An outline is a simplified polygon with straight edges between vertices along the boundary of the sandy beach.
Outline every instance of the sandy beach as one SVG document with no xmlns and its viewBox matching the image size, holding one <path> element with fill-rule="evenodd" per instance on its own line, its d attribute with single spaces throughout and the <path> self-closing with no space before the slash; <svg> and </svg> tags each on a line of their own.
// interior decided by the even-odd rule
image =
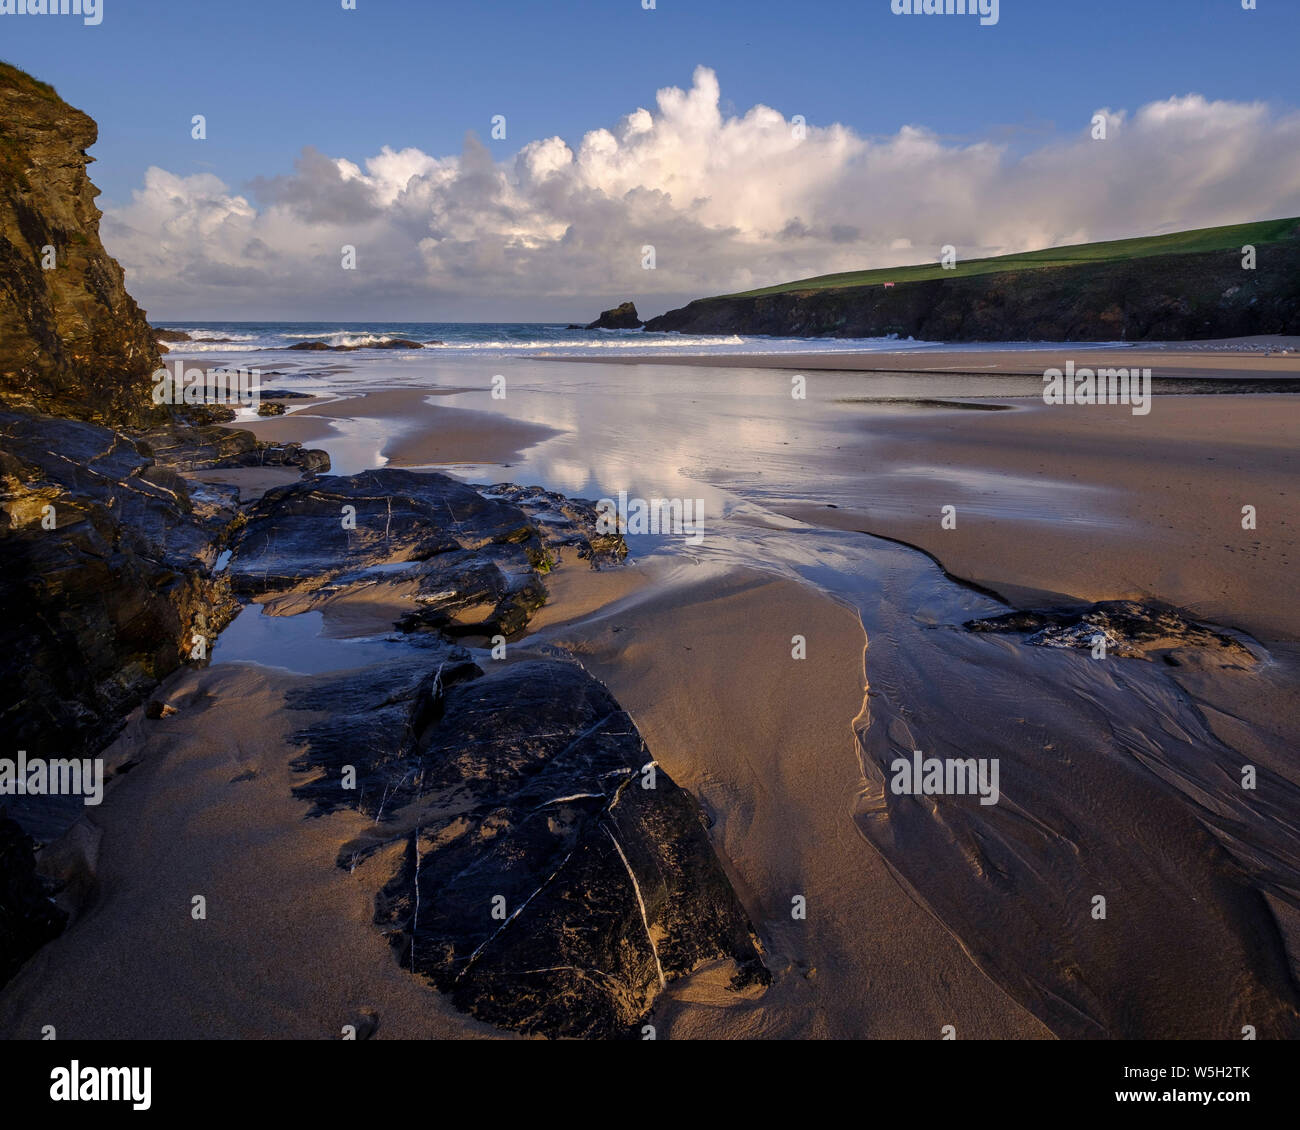
<svg viewBox="0 0 1300 1130">
<path fill-rule="evenodd" d="M 1300 402 L 1291 396 L 1157 396 L 1146 417 L 1121 406 L 1070 410 L 1019 397 L 907 401 L 856 394 L 850 373 L 819 401 L 819 432 L 797 431 L 797 455 L 779 427 L 754 450 L 762 478 L 789 466 L 791 488 L 746 505 L 742 471 L 711 451 L 728 514 L 696 554 L 630 541 L 630 564 L 595 572 L 571 557 L 545 579 L 550 598 L 519 639 L 513 662 L 562 651 L 603 682 L 628 712 L 659 764 L 700 802 L 719 861 L 758 931 L 772 982 L 762 993 L 735 994 L 716 968 L 671 983 L 654 1014 L 661 1038 L 935 1038 L 950 1024 L 966 1039 L 1044 1039 L 1116 1030 L 1207 1035 L 1205 1007 L 1182 993 L 1195 965 L 1266 1029 L 1283 1032 L 1296 1020 L 1292 960 L 1300 925 L 1285 879 L 1292 834 L 1226 794 L 1212 798 L 1213 820 L 1193 815 L 1237 756 L 1248 756 L 1295 791 L 1294 768 L 1279 752 L 1300 740 L 1300 724 L 1285 708 L 1295 686 L 1299 619 L 1287 600 L 1300 493 L 1293 453 Z M 137 765 L 87 821 L 100 837 L 92 900 L 0 996 L 0 1027 L 17 1034 L 53 1022 L 65 1037 L 331 1038 L 344 1023 L 375 1024 L 378 1039 L 506 1035 L 465 1015 L 395 963 L 373 921 L 372 892 L 395 861 L 392 848 L 343 871 L 334 862 L 367 829 L 354 811 L 306 820 L 290 764 L 300 721 L 284 703 L 320 676 L 275 666 L 356 637 L 361 656 L 410 604 L 415 589 L 390 584 L 337 601 L 307 592 L 265 598 L 265 645 L 235 632 L 215 665 L 174 675 L 156 696 L 178 712 L 157 722 L 135 717 L 108 756 Z M 395 466 L 485 467 L 523 458 L 519 482 L 548 466 L 526 460 L 565 429 L 513 401 L 508 412 L 483 407 L 484 391 L 450 386 L 362 389 L 252 425 L 259 436 L 373 454 Z M 1161 601 L 1264 642 L 1265 664 L 1224 664 L 1175 645 L 1176 670 L 1134 660 L 1103 686 L 1074 657 L 952 632 L 965 616 L 1126 598 Z M 880 786 L 891 751 L 916 746 L 1003 757 L 1005 802 L 991 815 L 951 806 L 901 807 Z M 1123 870 L 1131 908 L 1113 946 L 1093 949 L 1075 916 L 1077 885 Z M 1226 353 L 1178 357 L 1181 369 L 1214 375 L 1292 372 L 1294 362 Z M 296 477 L 290 468 L 188 472 L 188 479 L 237 485 L 246 500 Z M 1165 931 L 1205 938 L 1178 962 L 1133 953 L 1138 938 Z M 323 608 L 319 643 L 276 644 L 278 626 Z M 1040 910 L 1022 929 L 991 875 L 1032 890 Z M 1068 835 L 1024 836 L 1027 814 L 1067 827 L 1079 805 L 1091 815 Z M 1175 747 L 1142 745 L 1150 724 L 1208 751 L 1201 765 Z M 788 368 L 790 358 L 713 358 L 719 370 Z M 926 373 L 959 374 L 976 354 L 925 355 Z M 1123 829 L 1158 811 L 1160 830 L 1133 848 Z M 611 428 L 638 419 L 612 389 Z M 188 901 L 201 892 L 211 908 L 207 922 L 189 920 Z M 1134 970 L 1149 988 L 1116 1011 Z M 625 433 L 632 458 L 660 434 Z M 87 967 L 100 970 L 73 998 L 63 990 Z M 1094 970 L 1091 989 L 1074 985 L 1071 962 Z M 1112 710 L 1126 696 L 1145 705 L 1121 721 Z M 1258 510 L 1257 530 L 1240 527 L 1245 504 Z M 956 507 L 956 528 L 942 528 L 942 507 Z M 814 560 L 845 573 L 835 586 Z M 1017 353 L 980 364 L 1025 365 Z M 1068 703 L 1069 734 L 1054 732 Z M 872 366 L 916 364 L 901 355 Z"/>
</svg>

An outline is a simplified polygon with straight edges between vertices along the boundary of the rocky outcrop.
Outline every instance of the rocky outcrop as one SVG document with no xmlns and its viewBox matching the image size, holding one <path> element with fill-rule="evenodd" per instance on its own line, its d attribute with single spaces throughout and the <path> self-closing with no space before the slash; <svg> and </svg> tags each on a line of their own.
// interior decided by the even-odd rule
<svg viewBox="0 0 1300 1130">
<path fill-rule="evenodd" d="M 893 335 L 931 341 L 1171 341 L 1273 334 L 1300 334 L 1300 234 L 1259 248 L 1257 270 L 1243 271 L 1240 251 L 1169 255 L 1123 261 L 1087 263 L 880 286 L 830 288 L 759 295 L 700 299 L 646 322 L 650 332 L 827 337 L 879 337 Z"/>
<path fill-rule="evenodd" d="M 627 551 L 621 536 L 597 533 L 594 507 L 533 488 L 502 487 L 483 492 L 442 474 L 384 470 L 295 484 L 267 492 L 251 510 L 227 569 L 236 592 L 263 597 L 273 594 L 312 595 L 312 600 L 292 602 L 295 613 L 347 602 L 361 586 L 372 603 L 386 590 L 402 595 L 393 602 L 414 606 L 397 621 L 403 632 L 433 629 L 451 637 L 518 633 L 547 598 L 543 580 L 566 547 L 594 566 L 623 559 Z M 529 503 L 529 510 L 506 499 L 513 496 Z"/>
<path fill-rule="evenodd" d="M 291 351 L 336 351 L 349 352 L 364 349 L 419 349 L 424 348 L 425 343 L 404 339 L 386 339 L 366 345 L 332 345 L 319 341 L 304 341 L 285 348 Z M 434 341 L 427 344 L 442 344 L 442 341 Z"/>
<path fill-rule="evenodd" d="M 640 320 L 634 303 L 629 301 L 602 312 L 597 319 L 586 326 L 586 330 L 601 329 L 621 330 L 628 329 L 640 329 L 644 323 Z"/>
<path fill-rule="evenodd" d="M 227 567 L 236 591 L 257 597 L 265 614 L 346 613 L 346 606 L 413 609 L 398 618 L 393 659 L 309 682 L 286 698 L 290 708 L 317 714 L 295 737 L 304 747 L 295 767 L 309 778 L 294 791 L 321 815 L 346 807 L 366 813 L 369 832 L 344 846 L 337 862 L 350 870 L 379 852 L 384 860 L 374 913 L 403 966 L 424 977 L 477 1018 L 522 1032 L 574 1037 L 636 1036 L 666 984 L 708 963 L 725 963 L 733 990 L 758 992 L 768 979 L 751 925 L 712 850 L 696 803 L 656 765 L 631 720 L 603 686 L 572 661 L 534 653 L 489 665 L 497 636 L 515 637 L 547 597 L 544 578 L 566 552 L 596 568 L 625 558 L 622 536 L 601 532 L 593 504 L 513 483 L 475 489 L 441 474 L 386 469 L 292 485 L 269 492 L 253 507 Z M 460 640 L 494 638 L 492 651 L 470 652 Z M 345 765 L 356 779 L 343 786 Z"/>
<path fill-rule="evenodd" d="M 1171 652 L 1184 648 L 1214 649 L 1232 656 L 1237 661 L 1254 662 L 1248 646 L 1233 637 L 1188 619 L 1169 606 L 1131 601 L 1104 601 L 1077 610 L 1057 611 L 1015 611 L 995 617 L 971 620 L 964 625 L 971 632 L 1019 634 L 1032 646 L 1087 650 L 1104 650 L 1106 654 L 1124 658 L 1148 658 L 1156 654 L 1176 664 Z"/>
<path fill-rule="evenodd" d="M 124 288 L 122 268 L 104 251 L 97 230 L 101 214 L 93 202 L 98 194 L 85 172 L 90 159 L 85 151 L 98 137 L 94 120 L 64 103 L 50 87 L 6 64 L 0 64 L 0 319 L 0 404 L 93 421 L 140 425 L 164 416 L 152 403 L 152 375 L 161 362 L 153 330 Z"/>
<path fill-rule="evenodd" d="M 0 536 L 0 589 L 7 612 L 0 626 L 0 715 L 11 745 L 34 756 L 89 755 L 110 742 L 125 717 L 166 675 L 191 657 L 204 654 L 236 608 L 227 580 L 214 572 L 215 561 L 238 515 L 234 496 L 209 495 L 196 499 L 178 474 L 159 465 L 124 434 L 94 424 L 20 412 L 0 412 L 0 504 L 6 529 Z"/>
<path fill-rule="evenodd" d="M 295 442 L 273 443 L 258 440 L 251 432 L 214 425 L 188 426 L 174 425 L 167 427 L 132 433 L 135 440 L 157 464 L 177 472 L 210 469 L 264 466 L 293 466 L 309 473 L 324 473 L 330 469 L 329 455 L 318 449 L 307 449 Z"/>
<path fill-rule="evenodd" d="M 402 966 L 430 980 L 461 1009 L 497 1026 L 554 1037 L 638 1038 L 660 992 L 705 963 L 725 962 L 733 991 L 760 990 L 769 980 L 751 924 L 711 849 L 698 806 L 653 760 L 631 720 L 602 686 L 575 663 L 542 658 L 501 665 L 486 675 L 462 648 L 445 645 L 430 655 L 423 676 L 413 676 L 408 663 L 392 664 L 290 696 L 291 708 L 330 714 L 297 735 L 307 748 L 295 767 L 314 776 L 296 792 L 320 813 L 354 807 L 373 819 L 373 831 L 342 848 L 338 865 L 351 869 L 372 853 L 402 845 L 390 877 L 376 897 L 375 922 L 384 930 Z M 356 768 L 356 788 L 340 788 L 344 764 Z"/>
</svg>

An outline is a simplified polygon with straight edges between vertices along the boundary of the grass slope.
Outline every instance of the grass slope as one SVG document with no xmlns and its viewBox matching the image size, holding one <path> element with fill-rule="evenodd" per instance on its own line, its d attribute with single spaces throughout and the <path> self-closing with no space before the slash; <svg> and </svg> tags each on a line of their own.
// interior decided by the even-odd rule
<svg viewBox="0 0 1300 1130">
<path fill-rule="evenodd" d="M 1140 259 L 1154 256 L 1236 250 L 1248 244 L 1258 246 L 1291 237 L 1300 223 L 1300 218 L 1289 218 L 1122 240 L 1061 247 L 1025 253 L 957 262 L 955 269 L 946 270 L 937 263 L 831 274 L 718 297 L 734 298 L 879 285 L 888 282 L 901 283 L 1002 273 L 1017 270 Z"/>
</svg>

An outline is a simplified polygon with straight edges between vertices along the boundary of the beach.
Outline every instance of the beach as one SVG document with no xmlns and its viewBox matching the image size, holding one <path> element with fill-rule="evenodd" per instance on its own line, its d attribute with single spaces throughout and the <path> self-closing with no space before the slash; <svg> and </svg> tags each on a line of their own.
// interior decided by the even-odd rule
<svg viewBox="0 0 1300 1130">
<path fill-rule="evenodd" d="M 391 385 L 379 369 L 251 426 L 260 438 L 322 445 L 348 474 L 375 465 L 439 468 L 473 483 L 534 483 L 592 499 L 624 489 L 650 497 L 701 497 L 708 517 L 700 540 L 628 534 L 629 562 L 597 571 L 569 555 L 545 578 L 549 597 L 514 644 L 514 661 L 557 653 L 573 657 L 622 703 L 658 764 L 701 805 L 711 846 L 760 937 L 771 986 L 738 994 L 714 965 L 668 984 L 654 1014 L 661 1038 L 937 1038 L 949 1024 L 964 1038 L 1036 1039 L 1114 1034 L 1214 1037 L 1244 1018 L 1277 1035 L 1296 1026 L 1295 800 L 1300 622 L 1285 599 L 1300 518 L 1293 451 L 1300 403 L 1294 396 L 1157 394 L 1147 416 L 1116 406 L 1049 406 L 1034 400 L 1018 353 L 973 398 L 961 395 L 969 354 L 927 352 L 922 383 L 899 387 L 901 356 L 859 373 L 772 357 L 689 359 L 566 369 L 557 360 L 493 361 L 512 381 L 508 400 L 493 402 L 485 365 L 434 367 Z M 0 997 L 0 1024 L 15 1033 L 52 1021 L 69 1037 L 321 1037 L 374 1012 L 378 1038 L 495 1035 L 395 964 L 369 917 L 391 850 L 343 870 L 333 864 L 366 823 L 351 811 L 308 821 L 293 794 L 296 720 L 284 703 L 313 681 L 384 650 L 383 632 L 411 601 L 410 588 L 380 586 L 372 595 L 260 597 L 219 640 L 212 666 L 174 674 L 156 696 L 178 710 L 157 722 L 134 716 L 109 760 L 139 762 L 90 820 L 102 834 L 95 871 L 98 895 Z M 1139 658 L 1107 658 L 962 629 L 973 618 L 1126 599 L 1169 605 L 1227 635 L 1207 648 L 1194 634 L 1157 640 Z M 895 796 L 888 787 L 895 756 L 912 751 L 1000 759 L 1002 802 L 987 809 L 969 798 Z M 1202 374 L 1296 373 L 1268 359 L 1226 351 L 1179 363 Z M 287 473 L 193 472 L 254 497 Z M 1087 909 L 1099 883 L 1122 910 L 1095 941 Z M 1264 793 L 1244 794 L 1231 783 L 1247 757 L 1269 778 Z M 807 404 L 788 396 L 793 367 L 814 371 Z M 102 970 L 74 1002 L 62 988 L 88 967 Z M 193 893 L 208 895 L 208 922 L 181 918 Z M 296 628 L 305 609 L 323 609 L 319 628 Z M 185 864 L 153 878 L 182 841 Z M 1242 529 L 1242 505 L 1257 508 L 1256 529 Z"/>
</svg>

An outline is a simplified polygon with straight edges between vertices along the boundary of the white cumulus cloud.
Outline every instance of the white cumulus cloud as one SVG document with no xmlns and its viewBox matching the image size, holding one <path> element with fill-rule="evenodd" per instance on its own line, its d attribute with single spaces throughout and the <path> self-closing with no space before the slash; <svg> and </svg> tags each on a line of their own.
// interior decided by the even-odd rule
<svg viewBox="0 0 1300 1130">
<path fill-rule="evenodd" d="M 128 286 L 157 317 L 326 317 L 405 320 L 582 318 L 629 296 L 648 314 L 689 299 L 823 273 L 937 259 L 940 247 L 952 243 L 963 257 L 1300 214 L 1300 113 L 1188 94 L 1128 110 L 1105 106 L 1107 140 L 1093 140 L 1090 121 L 1025 153 L 995 141 L 952 142 L 913 122 L 889 137 L 867 138 L 840 124 L 802 124 L 762 104 L 741 115 L 723 114 L 718 76 L 699 66 L 689 89 L 660 89 L 654 111 L 638 108 L 611 126 L 592 129 L 574 146 L 557 137 L 535 140 L 501 160 L 470 134 L 459 154 L 438 157 L 413 148 L 384 148 L 363 165 L 304 148 L 291 175 L 257 179 L 237 192 L 214 175 L 179 176 L 151 167 L 129 203 L 105 212 L 105 244 L 128 270 Z M 342 246 L 357 248 L 357 271 L 340 269 Z M 654 246 L 656 270 L 642 269 L 643 246 Z"/>
</svg>

